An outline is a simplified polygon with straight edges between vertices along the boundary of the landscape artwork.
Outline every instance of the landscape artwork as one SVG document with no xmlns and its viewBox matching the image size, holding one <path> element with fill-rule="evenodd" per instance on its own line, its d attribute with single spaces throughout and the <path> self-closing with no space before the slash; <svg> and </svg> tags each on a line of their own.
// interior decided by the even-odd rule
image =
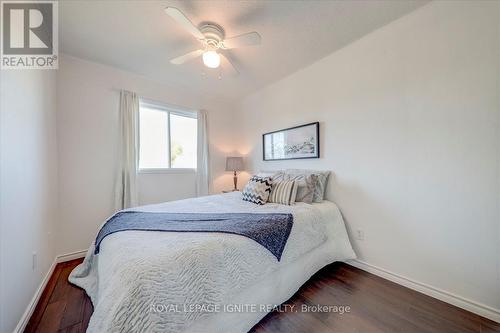
<svg viewBox="0 0 500 333">
<path fill-rule="evenodd" d="M 263 134 L 263 158 L 265 161 L 274 160 L 299 159 L 310 158 L 319 158 L 319 122 L 316 122 L 290 128 Z"/>
</svg>

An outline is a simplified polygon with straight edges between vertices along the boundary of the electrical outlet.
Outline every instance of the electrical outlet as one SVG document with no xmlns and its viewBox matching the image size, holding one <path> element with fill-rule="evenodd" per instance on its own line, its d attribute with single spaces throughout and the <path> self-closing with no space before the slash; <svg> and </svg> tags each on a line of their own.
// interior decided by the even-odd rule
<svg viewBox="0 0 500 333">
<path fill-rule="evenodd" d="M 34 252 L 32 254 L 32 270 L 35 271 L 37 264 L 37 254 L 38 253 Z"/>
<path fill-rule="evenodd" d="M 355 236 L 355 238 L 358 240 L 362 240 L 360 241 L 364 240 L 365 234 L 364 236 L 364 231 L 360 229 L 356 229 Z"/>
</svg>

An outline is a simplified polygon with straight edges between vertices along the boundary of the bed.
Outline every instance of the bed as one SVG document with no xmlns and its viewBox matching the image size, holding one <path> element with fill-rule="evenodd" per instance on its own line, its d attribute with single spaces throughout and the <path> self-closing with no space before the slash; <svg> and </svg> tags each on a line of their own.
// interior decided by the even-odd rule
<svg viewBox="0 0 500 333">
<path fill-rule="evenodd" d="M 94 242 L 90 247 L 83 263 L 74 269 L 69 278 L 70 282 L 84 289 L 90 297 L 94 306 L 94 311 L 88 327 L 89 332 L 247 332 L 277 305 L 286 301 L 316 272 L 329 263 L 355 258 L 340 211 L 334 203 L 325 200 L 321 203 L 307 204 L 299 202 L 291 206 L 270 203 L 260 206 L 242 200 L 240 192 L 229 193 L 138 207 L 133 211 L 180 213 L 291 213 L 293 217 L 293 226 L 280 260 L 260 244 L 249 238 L 234 234 L 206 232 L 169 232 L 128 230 L 109 235 L 101 242 L 99 254 L 94 254 Z"/>
</svg>

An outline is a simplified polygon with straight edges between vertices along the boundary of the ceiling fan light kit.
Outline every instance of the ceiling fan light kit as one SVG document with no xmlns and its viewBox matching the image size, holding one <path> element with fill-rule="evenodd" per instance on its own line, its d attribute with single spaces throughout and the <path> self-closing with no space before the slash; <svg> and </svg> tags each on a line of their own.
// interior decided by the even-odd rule
<svg viewBox="0 0 500 333">
<path fill-rule="evenodd" d="M 220 63 L 220 56 L 216 51 L 210 50 L 209 51 L 205 51 L 202 56 L 203 62 L 205 65 L 206 66 L 210 68 L 215 68 L 219 67 Z"/>
<path fill-rule="evenodd" d="M 252 32 L 226 39 L 224 29 L 216 24 L 210 23 L 202 24 L 198 29 L 179 9 L 172 7 L 166 7 L 164 11 L 186 30 L 190 33 L 202 43 L 202 49 L 192 51 L 182 56 L 170 60 L 171 64 L 179 65 L 196 58 L 201 55 L 204 65 L 209 68 L 218 68 L 221 63 L 221 59 L 224 60 L 224 65 L 230 67 L 229 69 L 233 74 L 237 75 L 238 71 L 225 55 L 221 51 L 246 46 L 259 45 L 261 41 L 260 35 L 256 32 Z"/>
<path fill-rule="evenodd" d="M 209 68 L 218 68 L 221 60 L 220 56 L 217 52 L 218 49 L 221 48 L 222 42 L 224 38 L 224 32 L 222 28 L 214 24 L 207 23 L 202 25 L 199 29 L 205 37 L 205 39 L 201 41 L 204 46 L 204 52 L 202 58 L 204 65 Z"/>
</svg>

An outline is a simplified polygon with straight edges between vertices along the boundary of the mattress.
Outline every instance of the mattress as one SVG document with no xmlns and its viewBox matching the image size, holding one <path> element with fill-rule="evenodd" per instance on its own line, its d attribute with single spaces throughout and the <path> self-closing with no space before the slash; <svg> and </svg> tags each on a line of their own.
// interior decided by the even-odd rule
<svg viewBox="0 0 500 333">
<path fill-rule="evenodd" d="M 95 306 L 87 332 L 246 332 L 271 310 L 273 305 L 281 304 L 294 294 L 301 285 L 320 268 L 334 261 L 353 259 L 355 255 L 349 242 L 341 214 L 334 203 L 326 201 L 315 204 L 298 203 L 291 206 L 272 204 L 259 206 L 242 200 L 239 192 L 230 193 L 138 207 L 133 211 L 185 213 L 291 213 L 295 220 L 280 262 L 261 245 L 251 239 L 239 235 L 218 233 L 186 233 L 143 231 L 123 231 L 108 236 L 101 244 L 100 254 L 95 255 L 92 243 L 83 263 L 74 269 L 68 280 L 85 289 Z"/>
</svg>

